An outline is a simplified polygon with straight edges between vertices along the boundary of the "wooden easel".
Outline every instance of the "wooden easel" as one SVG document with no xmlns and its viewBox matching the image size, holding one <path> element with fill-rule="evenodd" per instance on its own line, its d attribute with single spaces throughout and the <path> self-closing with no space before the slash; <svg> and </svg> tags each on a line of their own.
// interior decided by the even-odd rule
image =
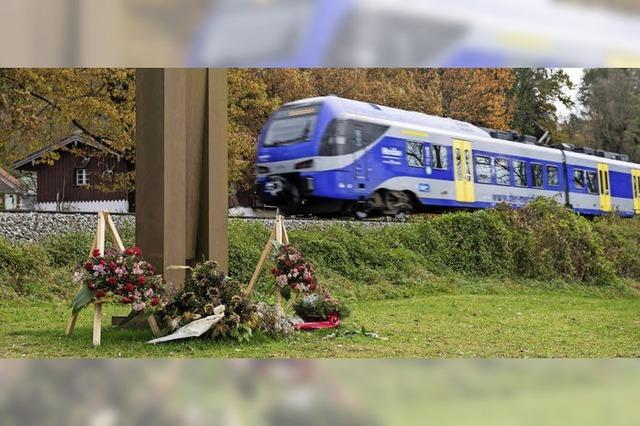
<svg viewBox="0 0 640 426">
<path fill-rule="evenodd" d="M 104 255 L 105 245 L 105 232 L 107 228 L 115 243 L 119 251 L 124 251 L 125 247 L 110 215 L 106 210 L 98 212 L 97 228 L 89 255 L 91 257 L 95 249 L 98 249 L 101 256 Z M 93 331 L 93 345 L 98 347 L 101 343 L 102 309 L 103 302 L 98 301 L 94 302 Z M 79 311 L 72 313 L 68 322 L 65 335 L 70 336 L 74 330 Z M 160 330 L 154 316 L 152 314 L 148 319 L 148 323 L 154 336 L 160 335 Z"/>
<path fill-rule="evenodd" d="M 266 260 L 271 251 L 272 247 L 275 248 L 274 241 L 278 242 L 280 244 L 289 244 L 289 237 L 284 223 L 284 219 L 282 215 L 277 214 L 275 220 L 275 225 L 260 257 L 258 263 L 247 288 L 245 291 L 245 296 L 250 297 L 261 274 Z M 280 293 L 276 291 L 278 307 L 282 311 L 282 297 Z"/>
</svg>

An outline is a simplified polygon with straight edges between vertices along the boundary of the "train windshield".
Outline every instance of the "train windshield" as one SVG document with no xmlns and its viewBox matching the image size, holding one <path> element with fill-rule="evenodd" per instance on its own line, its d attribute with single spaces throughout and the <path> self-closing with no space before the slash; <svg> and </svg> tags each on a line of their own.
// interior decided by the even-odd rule
<svg viewBox="0 0 640 426">
<path fill-rule="evenodd" d="M 282 110 L 275 113 L 274 118 L 268 128 L 263 145 L 266 146 L 279 146 L 293 144 L 310 140 L 316 125 L 318 108 L 317 106 Z"/>
</svg>

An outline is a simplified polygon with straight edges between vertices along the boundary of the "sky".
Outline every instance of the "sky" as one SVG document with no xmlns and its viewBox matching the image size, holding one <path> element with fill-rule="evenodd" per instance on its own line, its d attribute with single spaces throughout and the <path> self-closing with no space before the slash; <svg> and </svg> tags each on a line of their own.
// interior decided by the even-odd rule
<svg viewBox="0 0 640 426">
<path fill-rule="evenodd" d="M 567 91 L 575 103 L 574 107 L 570 109 L 566 108 L 562 103 L 556 101 L 556 107 L 558 111 L 558 119 L 561 121 L 566 121 L 571 113 L 576 113 L 580 111 L 580 105 L 578 101 L 577 97 L 581 82 L 583 73 L 583 68 L 562 68 L 569 76 L 574 85 L 573 89 Z"/>
</svg>

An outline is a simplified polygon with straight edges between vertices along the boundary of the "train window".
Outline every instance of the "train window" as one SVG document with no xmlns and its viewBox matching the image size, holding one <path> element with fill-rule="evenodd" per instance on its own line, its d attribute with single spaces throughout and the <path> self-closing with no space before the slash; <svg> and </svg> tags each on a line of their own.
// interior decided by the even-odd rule
<svg viewBox="0 0 640 426">
<path fill-rule="evenodd" d="M 547 181 L 549 186 L 558 186 L 559 184 L 559 178 L 558 167 L 549 165 L 547 167 Z"/>
<path fill-rule="evenodd" d="M 433 169 L 437 169 L 448 170 L 448 151 L 445 146 L 437 145 L 430 145 L 431 162 L 431 166 Z"/>
<path fill-rule="evenodd" d="M 521 186 L 525 187 L 528 186 L 526 170 L 526 163 L 523 161 L 515 160 L 513 161 L 514 175 L 514 182 L 516 186 Z"/>
<path fill-rule="evenodd" d="M 363 131 L 360 125 L 356 125 L 354 133 L 354 143 L 356 150 L 360 150 L 361 149 L 365 146 L 363 134 Z"/>
<path fill-rule="evenodd" d="M 292 115 L 298 110 L 290 110 L 288 115 L 281 118 L 274 119 L 269 125 L 263 144 L 265 146 L 278 146 L 294 144 L 311 140 L 312 133 L 315 128 L 317 120 L 317 116 L 313 108 L 308 108 L 302 111 L 301 115 Z"/>
<path fill-rule="evenodd" d="M 471 171 L 471 165 L 470 150 L 466 149 L 464 150 L 465 158 L 465 164 L 467 175 L 467 180 L 470 181 L 472 180 Z"/>
<path fill-rule="evenodd" d="M 461 152 L 460 148 L 456 148 L 455 151 L 455 159 L 456 165 L 455 163 L 456 171 L 456 178 L 458 179 L 462 179 L 463 177 L 463 172 L 462 159 Z"/>
<path fill-rule="evenodd" d="M 484 156 L 475 156 L 475 170 L 477 181 L 481 183 L 492 183 L 492 177 L 491 158 Z"/>
<path fill-rule="evenodd" d="M 585 175 L 584 170 L 576 169 L 574 169 L 573 173 L 574 185 L 576 189 L 584 189 L 585 187 Z"/>
<path fill-rule="evenodd" d="M 531 168 L 532 186 L 538 188 L 543 187 L 543 168 L 542 164 L 535 163 L 531 163 L 530 168 Z"/>
<path fill-rule="evenodd" d="M 597 175 L 595 171 L 587 171 L 586 174 L 586 180 L 588 192 L 593 194 L 598 193 L 597 179 Z"/>
<path fill-rule="evenodd" d="M 388 130 L 388 126 L 379 125 L 374 123 L 358 122 L 351 120 L 338 120 L 334 119 L 327 127 L 321 142 L 320 155 L 325 156 L 335 156 L 349 154 L 365 148 L 376 141 Z"/>
<path fill-rule="evenodd" d="M 406 144 L 407 163 L 409 167 L 424 168 L 424 144 L 420 142 L 411 141 L 407 141 Z"/>
<path fill-rule="evenodd" d="M 496 183 L 499 185 L 511 185 L 510 172 L 510 165 L 508 159 L 500 158 L 496 158 L 495 162 L 496 176 Z"/>
</svg>

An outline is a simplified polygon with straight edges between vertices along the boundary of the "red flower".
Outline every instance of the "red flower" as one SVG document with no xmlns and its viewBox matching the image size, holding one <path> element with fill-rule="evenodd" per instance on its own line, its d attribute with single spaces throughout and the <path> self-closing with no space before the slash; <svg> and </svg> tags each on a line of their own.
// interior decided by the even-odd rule
<svg viewBox="0 0 640 426">
<path fill-rule="evenodd" d="M 142 255 L 142 251 L 141 250 L 138 246 L 134 246 L 131 250 L 136 257 L 140 257 Z"/>
<path fill-rule="evenodd" d="M 142 275 L 139 275 L 137 279 L 137 283 L 138 285 L 142 285 L 146 284 L 146 276 Z"/>
<path fill-rule="evenodd" d="M 106 264 L 106 260 L 103 258 L 102 257 L 99 261 L 100 266 L 101 265 L 105 265 Z"/>
<path fill-rule="evenodd" d="M 97 292 L 96 290 L 95 297 L 99 299 L 105 296 L 106 295 L 105 291 L 101 290 L 98 290 Z"/>
<path fill-rule="evenodd" d="M 97 258 L 101 256 L 100 250 L 98 249 L 94 249 L 92 252 L 92 257 L 93 257 Z"/>
<path fill-rule="evenodd" d="M 127 248 L 125 251 L 125 255 L 128 256 L 132 256 L 134 253 L 132 248 Z"/>
<path fill-rule="evenodd" d="M 128 283 L 123 286 L 123 290 L 126 292 L 130 292 L 134 290 L 134 287 L 132 283 Z"/>
<path fill-rule="evenodd" d="M 131 302 L 131 298 L 125 296 L 124 298 L 123 296 L 122 302 L 125 304 L 130 304 Z"/>
<path fill-rule="evenodd" d="M 109 264 L 109 268 L 111 271 L 115 271 L 116 267 L 117 269 L 117 264 L 113 261 L 112 260 Z"/>
<path fill-rule="evenodd" d="M 93 269 L 93 263 L 89 262 L 86 262 L 84 265 L 84 269 L 88 271 L 92 271 Z"/>
<path fill-rule="evenodd" d="M 117 283 L 117 279 L 114 277 L 110 277 L 107 279 L 107 283 L 112 286 L 115 286 Z"/>
<path fill-rule="evenodd" d="M 91 290 L 95 289 L 95 287 L 94 283 L 90 282 L 88 284 L 87 282 L 87 287 Z"/>
<path fill-rule="evenodd" d="M 157 297 L 153 297 L 150 303 L 151 303 L 151 306 L 157 306 L 159 303 L 159 298 Z"/>
</svg>

